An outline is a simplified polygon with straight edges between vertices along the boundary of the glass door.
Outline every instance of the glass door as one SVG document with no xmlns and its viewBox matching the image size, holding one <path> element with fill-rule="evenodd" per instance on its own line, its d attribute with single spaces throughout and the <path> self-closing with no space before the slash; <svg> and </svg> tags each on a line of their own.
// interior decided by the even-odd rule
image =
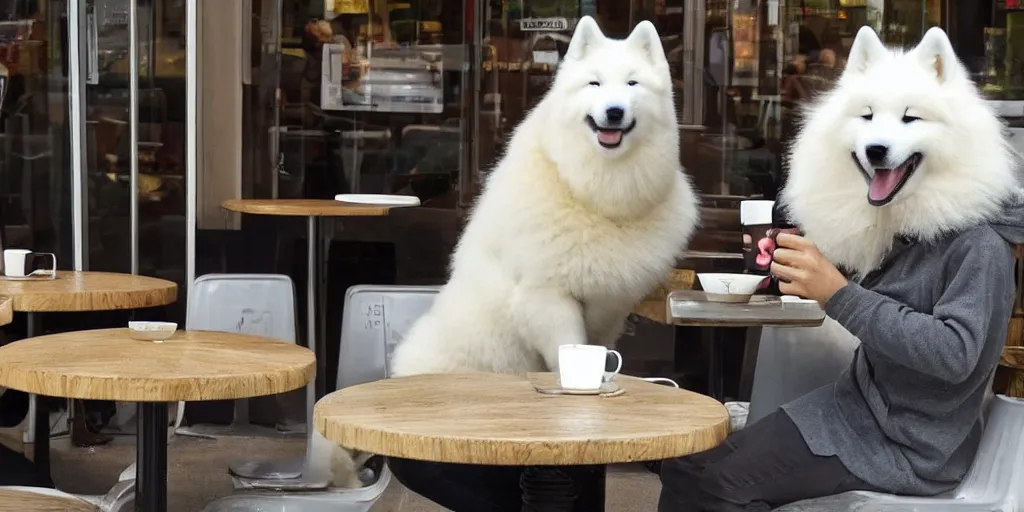
<svg viewBox="0 0 1024 512">
<path fill-rule="evenodd" d="M 25 248 L 36 251 L 56 253 L 61 268 L 70 268 L 72 263 L 72 228 L 70 220 L 71 190 L 68 169 L 71 152 L 69 143 L 67 62 L 64 57 L 68 41 L 67 11 L 65 3 L 30 0 L 0 2 L 0 227 L 0 248 Z"/>
<path fill-rule="evenodd" d="M 82 92 L 72 106 L 81 119 L 72 135 L 81 159 L 82 269 L 131 273 L 159 277 L 177 282 L 181 290 L 185 290 L 186 244 L 186 91 L 185 0 L 73 0 L 80 36 L 80 74 L 77 85 Z M 181 309 L 186 301 L 180 300 L 177 307 Z"/>
</svg>

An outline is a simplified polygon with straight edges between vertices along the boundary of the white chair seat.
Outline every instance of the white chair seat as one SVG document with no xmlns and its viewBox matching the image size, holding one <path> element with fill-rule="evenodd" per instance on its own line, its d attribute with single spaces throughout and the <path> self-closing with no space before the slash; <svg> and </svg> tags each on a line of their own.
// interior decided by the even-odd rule
<svg viewBox="0 0 1024 512">
<path fill-rule="evenodd" d="M 827 497 L 793 503 L 776 510 L 787 512 L 894 512 L 901 511 L 952 512 L 1017 512 L 1024 497 L 1024 400 L 997 395 L 989 407 L 983 437 L 973 465 L 961 484 L 953 491 L 937 497 L 909 497 L 870 492 L 855 491 Z"/>
</svg>

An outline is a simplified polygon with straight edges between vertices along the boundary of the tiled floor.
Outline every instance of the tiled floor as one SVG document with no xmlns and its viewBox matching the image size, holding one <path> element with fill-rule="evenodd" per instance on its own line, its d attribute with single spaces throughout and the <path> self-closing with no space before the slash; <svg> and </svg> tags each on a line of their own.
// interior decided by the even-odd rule
<svg viewBox="0 0 1024 512">
<path fill-rule="evenodd" d="M 215 441 L 177 436 L 172 439 L 169 451 L 169 510 L 175 512 L 199 512 L 208 502 L 231 493 L 233 485 L 225 467 L 241 454 L 259 454 L 259 458 L 285 458 L 299 456 L 304 452 L 304 441 L 300 439 L 276 440 L 260 438 L 227 438 Z M 86 494 L 103 494 L 114 484 L 120 472 L 134 460 L 135 437 L 123 436 L 116 438 L 110 445 L 91 448 L 72 448 L 66 439 L 54 439 L 53 444 L 53 476 L 59 488 L 68 492 Z M 614 467 L 609 473 L 606 511 L 611 512 L 634 512 L 655 511 L 660 484 L 655 476 L 639 466 Z M 440 512 L 446 510 L 403 488 L 397 481 L 393 481 L 372 512 Z"/>
</svg>

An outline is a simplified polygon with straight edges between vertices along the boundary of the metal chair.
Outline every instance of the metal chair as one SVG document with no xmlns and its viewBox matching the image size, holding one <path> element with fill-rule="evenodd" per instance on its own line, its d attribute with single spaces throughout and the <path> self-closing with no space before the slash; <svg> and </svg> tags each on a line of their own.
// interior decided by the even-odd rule
<svg viewBox="0 0 1024 512">
<path fill-rule="evenodd" d="M 984 434 L 977 454 L 971 468 L 960 485 L 954 491 L 935 497 L 919 497 L 899 496 L 880 493 L 857 491 L 794 503 L 775 510 L 790 512 L 836 512 L 840 511 L 889 512 L 916 510 L 932 512 L 1017 512 L 1024 501 L 1024 400 L 997 395 L 988 407 Z"/>
<path fill-rule="evenodd" d="M 186 329 L 256 334 L 295 343 L 297 338 L 295 294 L 293 282 L 288 276 L 272 274 L 208 274 L 197 278 L 189 301 L 186 322 Z M 304 429 L 286 431 L 254 425 L 249 422 L 249 399 L 239 399 L 234 402 L 234 416 L 231 425 L 196 425 L 180 428 L 184 413 L 184 403 L 179 403 L 175 433 L 186 436 L 212 438 L 227 436 L 254 436 L 277 437 L 302 434 Z M 286 462 L 262 465 L 250 476 L 264 478 L 294 478 L 300 476 L 301 464 Z M 249 467 L 252 463 L 242 462 L 231 466 Z M 307 409 L 311 412 L 313 404 L 307 395 Z"/>
<path fill-rule="evenodd" d="M 832 381 L 848 367 L 855 351 L 860 341 L 827 316 L 822 326 L 795 328 L 763 327 L 754 374 L 753 387 L 746 424 L 751 424 L 773 412 L 782 405 Z"/>
<path fill-rule="evenodd" d="M 390 358 L 394 349 L 411 327 L 431 306 L 440 286 L 406 286 L 356 285 L 347 291 L 343 315 L 338 372 L 336 384 L 338 389 L 362 383 L 375 381 L 389 376 Z M 366 466 L 374 473 L 366 477 L 367 486 L 356 489 L 338 489 L 329 487 L 325 477 L 304 474 L 302 478 L 293 479 L 261 480 L 234 477 L 236 494 L 210 503 L 203 512 L 221 512 L 251 510 L 266 510 L 316 512 L 365 512 L 370 509 L 390 482 L 391 474 L 381 457 L 372 457 Z M 311 454 L 310 430 L 307 439 L 306 468 L 310 468 Z"/>
</svg>

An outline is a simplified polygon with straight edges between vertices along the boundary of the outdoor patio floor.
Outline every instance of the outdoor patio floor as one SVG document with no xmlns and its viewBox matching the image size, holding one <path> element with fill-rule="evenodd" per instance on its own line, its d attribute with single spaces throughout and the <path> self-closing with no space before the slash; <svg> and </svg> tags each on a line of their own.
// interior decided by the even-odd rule
<svg viewBox="0 0 1024 512">
<path fill-rule="evenodd" d="M 199 512 L 209 502 L 231 493 L 232 487 L 226 465 L 242 454 L 258 454 L 262 457 L 284 458 L 300 456 L 304 450 L 303 439 L 229 438 L 213 440 L 176 436 L 171 439 L 169 450 L 169 510 L 175 512 Z M 103 494 L 114 484 L 121 471 L 134 461 L 135 437 L 118 435 L 111 444 L 92 448 L 72 448 L 67 438 L 52 440 L 53 477 L 58 487 L 66 492 L 88 494 Z M 631 512 L 656 511 L 660 486 L 657 477 L 638 464 L 613 467 L 609 472 L 606 511 L 611 512 Z M 372 511 L 377 512 L 440 512 L 446 510 L 409 491 L 394 480 Z"/>
</svg>

